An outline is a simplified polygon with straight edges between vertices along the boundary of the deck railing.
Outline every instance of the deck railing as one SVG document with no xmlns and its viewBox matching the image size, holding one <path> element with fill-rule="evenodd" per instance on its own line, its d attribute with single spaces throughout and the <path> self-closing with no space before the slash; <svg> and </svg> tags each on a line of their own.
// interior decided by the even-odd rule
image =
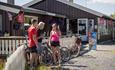
<svg viewBox="0 0 115 70">
<path fill-rule="evenodd" d="M 15 51 L 18 46 L 17 45 L 19 44 L 26 43 L 26 38 L 24 37 L 19 37 L 13 36 L 11 37 L 0 37 L 0 55 L 6 55 L 11 54 Z"/>
<path fill-rule="evenodd" d="M 27 42 L 25 37 L 21 37 L 13 36 L 11 37 L 0 37 L 0 55 L 7 55 L 11 54 L 15 51 L 18 46 L 19 48 L 19 44 L 23 44 Z M 73 41 L 74 38 L 68 36 L 64 36 L 62 37 L 61 37 L 60 41 L 60 45 L 63 46 L 70 46 L 72 44 L 74 40 Z M 43 40 L 43 42 L 47 40 L 48 38 L 49 37 L 45 37 Z"/>
</svg>

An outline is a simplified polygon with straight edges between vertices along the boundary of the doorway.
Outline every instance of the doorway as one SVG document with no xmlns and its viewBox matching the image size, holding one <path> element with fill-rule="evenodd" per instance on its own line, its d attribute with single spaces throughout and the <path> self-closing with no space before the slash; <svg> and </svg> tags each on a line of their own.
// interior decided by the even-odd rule
<svg viewBox="0 0 115 70">
<path fill-rule="evenodd" d="M 88 33 L 88 19 L 86 18 L 82 18 L 84 19 L 78 19 L 78 33 L 80 36 L 83 42 L 84 41 L 88 41 L 87 37 Z"/>
</svg>

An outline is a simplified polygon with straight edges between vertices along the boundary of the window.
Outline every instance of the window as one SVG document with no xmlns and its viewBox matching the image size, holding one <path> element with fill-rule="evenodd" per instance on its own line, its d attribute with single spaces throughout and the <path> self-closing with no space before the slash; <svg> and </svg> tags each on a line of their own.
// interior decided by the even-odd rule
<svg viewBox="0 0 115 70">
<path fill-rule="evenodd" d="M 103 19 L 100 20 L 100 18 L 98 18 L 98 23 L 99 27 L 98 30 L 101 36 L 102 35 L 107 35 L 111 34 L 111 29 L 112 31 L 111 25 L 109 25 L 108 20 L 103 18 Z"/>
</svg>

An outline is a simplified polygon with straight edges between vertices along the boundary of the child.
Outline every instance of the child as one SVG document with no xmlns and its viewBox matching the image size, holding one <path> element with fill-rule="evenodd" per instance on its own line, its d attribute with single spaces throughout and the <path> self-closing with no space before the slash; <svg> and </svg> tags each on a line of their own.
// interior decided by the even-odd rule
<svg viewBox="0 0 115 70">
<path fill-rule="evenodd" d="M 95 41 L 95 39 L 91 37 L 89 37 L 89 50 L 91 50 L 94 45 Z"/>
</svg>

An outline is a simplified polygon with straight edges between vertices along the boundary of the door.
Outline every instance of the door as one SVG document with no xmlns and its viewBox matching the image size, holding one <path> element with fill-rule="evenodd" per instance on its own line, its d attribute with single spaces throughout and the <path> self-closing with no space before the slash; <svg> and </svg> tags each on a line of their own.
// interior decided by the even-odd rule
<svg viewBox="0 0 115 70">
<path fill-rule="evenodd" d="M 80 36 L 82 40 L 83 41 L 87 41 L 88 39 L 87 40 L 88 28 L 88 19 L 78 19 L 78 33 Z"/>
</svg>

